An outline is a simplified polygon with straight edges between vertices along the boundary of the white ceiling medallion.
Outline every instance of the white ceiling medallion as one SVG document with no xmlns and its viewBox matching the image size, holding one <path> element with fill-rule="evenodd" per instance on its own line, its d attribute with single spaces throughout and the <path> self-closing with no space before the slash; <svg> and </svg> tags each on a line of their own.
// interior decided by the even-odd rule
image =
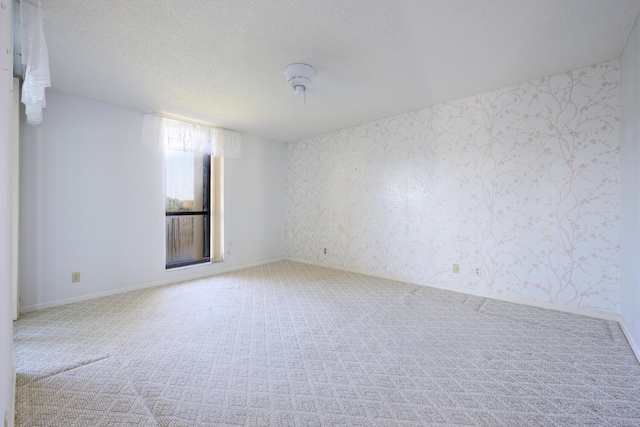
<svg viewBox="0 0 640 427">
<path fill-rule="evenodd" d="M 289 92 L 300 95 L 300 94 L 305 95 L 305 105 L 306 103 L 306 93 L 311 91 L 315 88 L 311 80 L 315 74 L 315 69 L 310 65 L 302 63 L 296 63 L 286 66 L 284 71 L 287 82 L 285 87 Z"/>
</svg>

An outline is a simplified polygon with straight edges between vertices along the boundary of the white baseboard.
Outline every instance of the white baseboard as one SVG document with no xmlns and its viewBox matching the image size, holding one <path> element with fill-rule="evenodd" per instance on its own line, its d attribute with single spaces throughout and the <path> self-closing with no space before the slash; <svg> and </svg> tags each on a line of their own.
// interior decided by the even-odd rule
<svg viewBox="0 0 640 427">
<path fill-rule="evenodd" d="M 619 321 L 621 328 L 623 331 L 627 340 L 635 355 L 639 363 L 640 363 L 640 348 L 629 331 L 628 330 L 623 320 Z"/>
<path fill-rule="evenodd" d="M 457 287 L 442 283 L 424 283 L 408 278 L 373 272 L 365 270 L 345 267 L 293 258 L 286 258 L 291 261 L 308 264 L 340 270 L 360 274 L 413 284 L 415 285 L 431 287 L 480 297 L 525 305 L 586 316 L 606 320 L 616 321 L 621 323 L 621 318 L 619 314 L 606 312 L 593 309 L 566 306 L 559 304 L 538 301 L 527 298 L 494 293 L 466 288 Z"/>
<path fill-rule="evenodd" d="M 214 272 L 208 271 L 205 272 L 201 271 L 188 275 L 182 276 L 178 278 L 174 277 L 158 281 L 123 287 L 101 292 L 92 293 L 79 296 L 24 306 L 21 307 L 20 313 L 26 313 L 73 303 L 114 295 L 143 289 L 172 284 L 179 283 L 191 280 L 214 276 L 220 274 L 280 261 L 287 259 L 282 257 L 253 263 L 220 268 Z"/>
</svg>

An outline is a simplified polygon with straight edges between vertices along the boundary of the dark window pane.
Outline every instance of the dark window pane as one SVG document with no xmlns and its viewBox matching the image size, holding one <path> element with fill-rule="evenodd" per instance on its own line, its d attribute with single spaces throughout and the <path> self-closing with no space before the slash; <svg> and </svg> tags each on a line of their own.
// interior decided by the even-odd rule
<svg viewBox="0 0 640 427">
<path fill-rule="evenodd" d="M 184 216 L 180 215 L 178 216 L 166 216 L 166 262 L 169 264 L 186 261 L 203 259 L 205 255 L 204 235 L 205 215 L 194 215 Z"/>
</svg>

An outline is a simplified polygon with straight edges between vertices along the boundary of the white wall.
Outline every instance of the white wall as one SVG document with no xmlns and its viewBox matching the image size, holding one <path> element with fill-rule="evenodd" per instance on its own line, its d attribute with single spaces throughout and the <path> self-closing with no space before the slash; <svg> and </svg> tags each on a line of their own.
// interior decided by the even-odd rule
<svg viewBox="0 0 640 427">
<path fill-rule="evenodd" d="M 621 57 L 621 314 L 629 340 L 640 360 L 640 172 L 639 168 L 640 162 L 640 28 L 637 21 Z"/>
<path fill-rule="evenodd" d="M 284 256 L 284 199 L 286 154 L 283 144 L 249 136 L 244 139 L 243 159 L 225 159 L 225 240 L 232 243 L 231 252 L 224 262 L 165 271 L 164 218 L 164 170 L 162 150 L 142 146 L 139 142 L 143 116 L 141 112 L 49 90 L 44 122 L 36 127 L 26 125 L 23 130 L 21 281 L 22 306 L 26 311 L 126 289 L 176 281 L 190 277 L 205 276 L 240 266 L 263 262 Z M 81 283 L 71 283 L 71 274 L 74 270 L 81 273 Z"/>
<path fill-rule="evenodd" d="M 13 77 L 12 20 L 12 2 L 3 2 L 3 6 L 0 10 L 0 421 L 6 422 L 12 417 L 13 376 L 12 350 L 13 346 L 12 317 L 12 208 L 12 162 Z M 11 420 L 9 425 L 14 425 Z"/>
<path fill-rule="evenodd" d="M 404 278 L 410 281 L 485 295 L 512 297 L 573 308 L 615 314 L 620 310 L 619 217 L 619 62 L 611 61 L 480 95 L 360 125 L 288 144 L 287 211 L 287 251 L 289 257 Z M 460 274 L 452 273 L 452 264 L 460 264 Z"/>
</svg>

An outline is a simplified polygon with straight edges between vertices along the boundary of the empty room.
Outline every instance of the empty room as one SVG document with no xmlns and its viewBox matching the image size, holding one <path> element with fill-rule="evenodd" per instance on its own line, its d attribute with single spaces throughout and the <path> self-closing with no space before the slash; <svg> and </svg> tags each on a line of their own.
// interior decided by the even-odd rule
<svg viewBox="0 0 640 427">
<path fill-rule="evenodd" d="M 640 426 L 640 0 L 342 0 L 192 1 L 2 0 L 0 16 L 0 417 L 6 426 Z"/>
</svg>

